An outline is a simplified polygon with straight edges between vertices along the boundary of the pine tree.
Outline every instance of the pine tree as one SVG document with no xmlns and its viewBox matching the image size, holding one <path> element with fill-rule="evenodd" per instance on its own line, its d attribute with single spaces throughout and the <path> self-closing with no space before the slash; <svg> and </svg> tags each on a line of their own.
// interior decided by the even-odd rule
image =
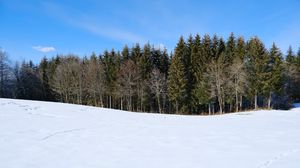
<svg viewBox="0 0 300 168">
<path fill-rule="evenodd" d="M 185 70 L 185 65 L 184 60 L 186 53 L 187 55 L 187 50 L 185 42 L 182 36 L 180 38 L 176 48 L 175 49 L 175 53 L 170 66 L 168 82 L 168 91 L 170 99 L 175 105 L 176 109 L 176 113 L 182 113 L 186 112 L 187 108 L 186 102 L 185 102 L 187 98 L 187 90 L 188 82 Z"/>
<path fill-rule="evenodd" d="M 105 82 L 106 90 L 108 97 L 107 104 L 109 105 L 106 107 L 112 108 L 112 100 L 113 94 L 115 91 L 116 79 L 117 75 L 116 62 L 116 55 L 114 50 L 112 50 L 110 54 L 108 51 L 105 51 L 102 59 L 102 63 L 104 67 Z"/>
<path fill-rule="evenodd" d="M 151 71 L 151 64 L 150 60 L 151 54 L 150 44 L 145 44 L 143 50 L 142 54 L 139 60 L 137 65 L 138 65 L 139 76 L 138 80 L 138 93 L 140 108 L 141 111 L 146 111 L 146 104 L 149 104 L 149 100 L 151 96 L 149 96 L 150 93 L 149 88 L 147 84 L 149 80 Z"/>
<path fill-rule="evenodd" d="M 235 56 L 234 56 L 236 48 L 236 43 L 235 38 L 233 33 L 231 33 L 227 41 L 226 46 L 226 62 L 229 64 L 231 64 Z"/>
<path fill-rule="evenodd" d="M 273 94 L 279 93 L 281 90 L 283 85 L 282 84 L 283 80 L 282 78 L 283 72 L 282 59 L 282 55 L 278 47 L 273 43 L 269 53 L 268 56 L 269 56 L 269 60 L 266 75 L 266 82 L 263 89 L 266 93 L 268 98 L 268 109 L 271 109 L 272 100 Z"/>
<path fill-rule="evenodd" d="M 123 49 L 121 55 L 122 53 L 123 60 L 124 58 L 123 62 L 129 59 L 130 59 L 130 53 L 129 49 L 127 45 L 125 45 Z"/>
<path fill-rule="evenodd" d="M 169 64 L 170 64 L 169 57 L 168 53 L 166 48 L 164 48 L 162 53 L 160 62 L 161 62 L 160 68 L 159 68 L 161 72 L 165 74 L 166 75 L 168 74 Z"/>
<path fill-rule="evenodd" d="M 195 46 L 194 41 L 194 39 L 192 35 L 190 35 L 187 42 L 186 47 L 186 53 L 182 54 L 185 68 L 185 75 L 188 82 L 187 83 L 186 90 L 186 94 L 185 101 L 187 109 L 189 113 L 192 113 L 192 109 L 194 105 L 193 104 L 193 96 L 192 92 L 194 85 L 195 81 L 194 76 L 192 71 L 191 60 L 191 55 L 192 51 Z"/>
<path fill-rule="evenodd" d="M 211 50 L 211 55 L 213 59 L 217 60 L 219 56 L 219 39 L 217 35 L 215 34 L 213 37 L 212 41 Z"/>
<path fill-rule="evenodd" d="M 194 45 L 191 52 L 191 71 L 194 81 L 193 80 L 193 85 L 194 85 L 191 92 L 192 96 L 193 107 L 195 112 L 200 112 L 200 106 L 204 104 L 208 104 L 209 98 L 207 86 L 207 81 L 204 80 L 204 76 L 203 75 L 206 68 L 206 59 L 204 56 L 203 52 L 203 48 L 200 35 L 198 34 L 197 34 L 194 41 Z"/>
<path fill-rule="evenodd" d="M 268 61 L 267 53 L 264 45 L 258 37 L 254 37 L 253 39 L 252 37 L 248 43 L 247 49 L 248 47 L 247 53 L 248 61 L 246 62 L 247 66 L 249 85 L 250 85 L 248 90 L 250 93 L 250 95 L 254 97 L 254 107 L 257 111 L 258 107 L 258 96 L 262 93 L 262 89 L 265 84 L 265 73 Z"/>
<path fill-rule="evenodd" d="M 41 61 L 39 65 L 39 72 L 42 84 L 43 94 L 43 100 L 49 101 L 53 101 L 54 99 L 54 95 L 52 90 L 50 86 L 49 79 L 49 63 L 46 57 L 44 57 Z"/>
<path fill-rule="evenodd" d="M 243 37 L 238 37 L 236 47 L 234 53 L 235 57 L 238 57 L 240 60 L 244 61 L 244 60 L 246 53 L 246 45 Z"/>
<path fill-rule="evenodd" d="M 207 33 L 205 36 L 204 34 L 202 45 L 203 46 L 202 49 L 203 58 L 203 62 L 206 63 L 212 59 L 213 58 L 212 54 L 213 56 L 211 48 L 212 44 L 210 37 Z"/>
<path fill-rule="evenodd" d="M 292 46 L 290 46 L 287 52 L 286 58 L 285 63 L 286 61 L 285 70 L 285 75 L 287 83 L 286 92 L 288 96 L 289 94 L 290 99 L 293 100 L 297 101 L 300 100 L 300 68 L 299 64 L 300 60 L 300 48 L 297 54 L 297 56 L 295 55 L 291 47 Z"/>
<path fill-rule="evenodd" d="M 132 54 L 131 58 L 136 64 L 140 58 L 142 54 L 141 49 L 139 43 L 136 43 L 134 47 L 132 49 Z"/>
<path fill-rule="evenodd" d="M 18 78 L 19 78 L 16 98 L 32 100 L 43 100 L 43 93 L 42 84 L 38 74 L 37 67 L 38 66 L 34 65 L 32 61 L 30 61 L 27 63 L 24 61 L 22 64 L 18 73 Z"/>
<path fill-rule="evenodd" d="M 294 64 L 296 59 L 295 60 L 295 55 L 294 54 L 291 46 L 290 45 L 287 52 L 286 61 L 288 64 L 289 65 Z"/>
<path fill-rule="evenodd" d="M 157 49 L 153 46 L 152 45 L 151 52 L 151 58 L 150 56 L 151 66 L 152 68 L 150 69 L 160 69 L 161 65 L 161 58 L 162 54 L 160 49 Z"/>
</svg>

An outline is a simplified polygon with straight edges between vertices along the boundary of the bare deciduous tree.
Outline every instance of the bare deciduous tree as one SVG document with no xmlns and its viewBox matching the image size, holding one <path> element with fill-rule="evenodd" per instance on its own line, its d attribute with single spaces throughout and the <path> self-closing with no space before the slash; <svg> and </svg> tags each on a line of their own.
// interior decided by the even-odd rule
<svg viewBox="0 0 300 168">
<path fill-rule="evenodd" d="M 132 98 L 136 91 L 135 87 L 136 88 L 138 80 L 138 68 L 136 64 L 131 60 L 127 60 L 123 65 L 122 63 L 120 70 L 118 74 L 118 79 L 119 91 L 126 97 L 127 105 L 127 110 L 132 111 L 133 109 L 133 105 Z"/>
<path fill-rule="evenodd" d="M 13 79 L 14 77 L 13 72 L 10 66 L 9 65 L 9 61 L 6 52 L 0 48 L 0 97 L 8 97 L 12 96 L 12 88 Z"/>
<path fill-rule="evenodd" d="M 237 111 L 242 110 L 242 101 L 243 95 L 245 92 L 247 78 L 243 61 L 239 58 L 235 58 L 233 61 L 233 63 L 229 68 L 230 82 L 229 87 L 231 87 L 233 91 L 234 89 L 235 99 L 235 110 Z"/>
<path fill-rule="evenodd" d="M 86 87 L 88 94 L 92 96 L 94 102 L 93 102 L 95 106 L 99 106 L 103 107 L 103 95 L 105 90 L 104 77 L 104 72 L 102 64 L 96 59 L 98 58 L 91 58 L 91 60 L 89 62 L 86 66 L 86 76 L 85 80 L 87 84 L 88 83 Z M 99 101 L 98 103 L 98 99 L 99 97 Z"/>
<path fill-rule="evenodd" d="M 226 75 L 225 70 L 226 65 L 224 63 L 222 53 L 221 56 L 216 60 L 212 60 L 212 62 L 207 66 L 207 70 L 205 74 L 205 76 L 208 80 L 207 79 L 208 82 L 210 93 L 215 93 L 215 94 L 217 97 L 219 106 L 219 110 L 221 114 L 224 112 L 225 96 L 226 85 L 227 79 Z"/>
<path fill-rule="evenodd" d="M 61 62 L 57 67 L 55 73 L 54 84 L 54 88 L 60 95 L 62 100 L 69 103 L 75 103 L 82 104 L 83 82 L 83 76 L 82 67 L 80 62 L 78 58 L 73 56 L 69 56 L 69 57 L 64 58 Z"/>
<path fill-rule="evenodd" d="M 159 69 L 154 69 L 151 74 L 151 77 L 149 83 L 150 88 L 153 94 L 154 93 L 156 95 L 157 103 L 158 103 L 159 113 L 162 113 L 163 111 L 163 109 L 161 103 L 161 98 L 164 98 L 166 94 L 166 78 L 164 74 L 159 71 Z"/>
</svg>

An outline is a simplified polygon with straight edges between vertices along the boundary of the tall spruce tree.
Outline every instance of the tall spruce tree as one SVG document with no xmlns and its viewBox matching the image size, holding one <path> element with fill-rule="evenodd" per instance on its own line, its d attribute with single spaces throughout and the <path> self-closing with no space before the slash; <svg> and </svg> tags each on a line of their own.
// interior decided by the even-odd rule
<svg viewBox="0 0 300 168">
<path fill-rule="evenodd" d="M 266 80 L 266 82 L 263 89 L 265 93 L 268 98 L 268 106 L 267 104 L 268 109 L 271 109 L 272 101 L 273 94 L 279 93 L 281 91 L 283 84 L 282 82 L 283 78 L 283 72 L 282 59 L 282 55 L 278 47 L 273 43 L 271 48 L 268 54 L 269 58 L 269 61 L 267 65 Z"/>
<path fill-rule="evenodd" d="M 187 49 L 186 44 L 183 37 L 180 37 L 179 41 L 175 49 L 174 57 L 173 57 L 169 72 L 168 85 L 168 91 L 170 99 L 175 105 L 176 109 L 176 113 L 186 113 L 188 109 L 186 100 L 187 100 L 188 93 L 187 95 L 188 88 L 187 87 L 189 82 L 186 75 L 185 62 L 184 58 L 186 57 L 187 53 Z"/>
<path fill-rule="evenodd" d="M 203 75 L 206 68 L 205 66 L 206 64 L 203 52 L 202 44 L 200 35 L 198 34 L 197 34 L 194 41 L 194 45 L 191 52 L 191 72 L 193 76 L 194 81 L 194 85 L 192 89 L 193 107 L 195 112 L 200 112 L 200 106 L 204 104 L 207 104 L 209 99 L 208 92 L 206 86 Z"/>
<path fill-rule="evenodd" d="M 250 96 L 254 98 L 254 109 L 258 110 L 258 99 L 260 94 L 262 94 L 262 89 L 266 83 L 265 76 L 266 69 L 268 61 L 267 51 L 266 50 L 264 45 L 258 37 L 254 37 L 253 39 L 252 37 L 248 43 L 247 58 L 248 61 L 246 62 L 247 66 L 249 85 L 249 91 Z"/>
<path fill-rule="evenodd" d="M 114 50 L 112 50 L 110 54 L 108 51 L 105 51 L 102 59 L 102 63 L 104 67 L 105 82 L 106 92 L 108 98 L 107 102 L 108 106 L 106 107 L 112 108 L 112 101 L 113 93 L 115 92 L 116 80 L 117 75 L 116 62 L 116 55 Z"/>
<path fill-rule="evenodd" d="M 288 64 L 289 65 L 294 64 L 296 59 L 294 58 L 296 58 L 293 51 L 291 46 L 289 46 L 286 57 L 286 61 Z"/>
<path fill-rule="evenodd" d="M 43 98 L 43 100 L 52 101 L 54 100 L 54 95 L 52 90 L 50 86 L 49 79 L 49 63 L 46 57 L 44 57 L 41 61 L 39 65 L 39 72 L 42 84 Z"/>
<path fill-rule="evenodd" d="M 243 37 L 239 37 L 237 38 L 236 47 L 234 53 L 235 57 L 237 57 L 241 60 L 244 61 L 244 60 L 246 53 L 246 46 L 245 41 Z"/>
<path fill-rule="evenodd" d="M 226 62 L 229 64 L 231 64 L 235 56 L 234 54 L 235 54 L 236 43 L 234 34 L 232 33 L 231 33 L 227 41 L 226 46 Z"/>
<path fill-rule="evenodd" d="M 127 45 L 125 45 L 121 53 L 124 60 L 125 61 L 129 59 L 130 59 L 130 53 L 129 49 Z"/>
</svg>

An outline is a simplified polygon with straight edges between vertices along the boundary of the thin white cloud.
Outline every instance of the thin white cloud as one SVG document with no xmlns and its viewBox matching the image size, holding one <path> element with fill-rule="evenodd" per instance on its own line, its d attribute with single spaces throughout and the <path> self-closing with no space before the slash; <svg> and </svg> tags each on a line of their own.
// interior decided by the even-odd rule
<svg viewBox="0 0 300 168">
<path fill-rule="evenodd" d="M 73 22 L 74 25 L 92 33 L 103 37 L 107 37 L 111 39 L 117 40 L 119 41 L 136 43 L 137 42 L 141 43 L 145 43 L 146 40 L 139 36 L 130 32 L 116 28 L 110 27 L 106 27 L 92 23 L 88 21 L 83 20 L 79 20 L 75 22 Z"/>
<path fill-rule="evenodd" d="M 73 26 L 94 34 L 99 36 L 104 37 L 118 41 L 125 42 L 137 43 L 137 42 L 141 43 L 145 43 L 146 41 L 144 38 L 136 34 L 131 32 L 124 29 L 122 29 L 115 25 L 107 24 L 109 23 L 103 24 L 99 24 L 99 22 L 97 19 L 90 15 L 73 9 L 67 8 L 55 3 L 46 2 L 42 4 L 45 11 L 47 13 L 53 17 L 57 18 L 61 20 L 65 23 L 67 23 Z"/>
<path fill-rule="evenodd" d="M 37 50 L 37 51 L 45 53 L 54 51 L 57 50 L 53 47 L 50 47 L 46 46 L 48 47 L 38 46 L 35 46 L 31 47 L 35 50 Z"/>
</svg>

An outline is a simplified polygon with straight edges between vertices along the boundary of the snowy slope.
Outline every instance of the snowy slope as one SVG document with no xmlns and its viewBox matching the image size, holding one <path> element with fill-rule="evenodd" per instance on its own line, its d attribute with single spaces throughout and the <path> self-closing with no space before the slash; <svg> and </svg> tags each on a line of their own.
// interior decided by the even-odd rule
<svg viewBox="0 0 300 168">
<path fill-rule="evenodd" d="M 121 111 L 67 104 L 5 99 L 0 99 L 0 168 L 7 168 L 225 168 L 300 168 L 300 107 L 289 111 L 270 111 L 248 112 L 216 116 L 185 116 L 133 113 Z"/>
</svg>

